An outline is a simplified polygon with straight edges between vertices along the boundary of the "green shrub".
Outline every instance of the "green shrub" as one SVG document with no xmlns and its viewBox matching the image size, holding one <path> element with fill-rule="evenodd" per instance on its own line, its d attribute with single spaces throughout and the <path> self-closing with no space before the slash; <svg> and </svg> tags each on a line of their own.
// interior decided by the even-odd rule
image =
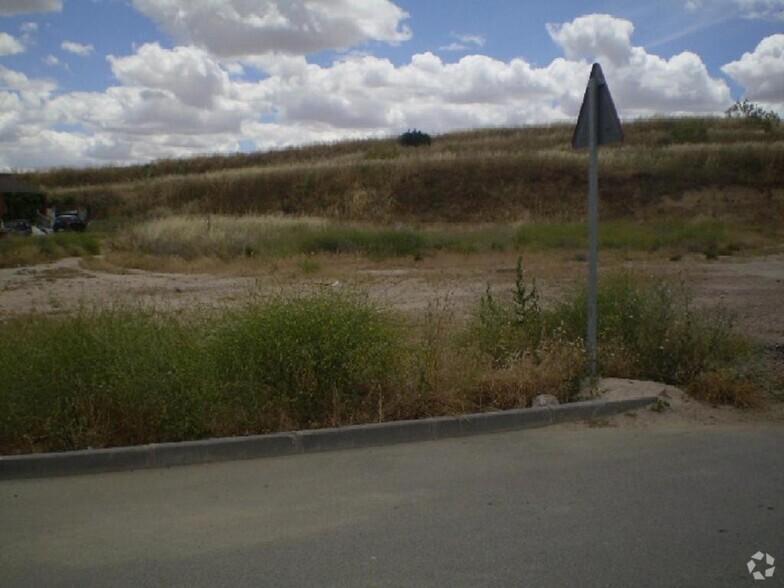
<svg viewBox="0 0 784 588">
<path fill-rule="evenodd" d="M 388 388 L 398 372 L 404 354 L 400 334 L 390 316 L 374 306 L 365 298 L 327 292 L 293 300 L 277 299 L 228 313 L 210 340 L 208 349 L 225 393 L 246 400 L 245 404 L 258 410 L 256 418 L 262 429 L 280 424 L 269 422 L 270 416 L 281 419 L 296 428 L 328 424 L 335 425 L 365 418 L 377 411 L 379 396 Z"/>
<path fill-rule="evenodd" d="M 201 437 L 207 434 L 202 413 L 208 408 L 203 379 L 199 377 L 203 359 L 194 331 L 173 318 L 138 310 L 110 310 L 94 314 L 84 312 L 72 317 L 52 317 L 32 316 L 15 319 L 4 324 L 4 335 L 0 340 L 0 362 L 3 366 L 3 377 L 0 381 L 0 446 L 28 449 L 67 450 L 107 444 L 127 444 Z"/>
<path fill-rule="evenodd" d="M 535 281 L 530 286 L 526 284 L 522 263 L 522 258 L 518 258 L 516 269 L 516 279 L 511 301 L 495 298 L 489 286 L 480 302 L 478 321 L 471 329 L 471 338 L 483 352 L 491 356 L 494 366 L 499 367 L 507 366 L 524 353 L 537 353 L 543 338 L 544 316 L 540 304 L 540 294 Z"/>
<path fill-rule="evenodd" d="M 780 124 L 781 120 L 779 116 L 775 111 L 767 110 L 756 104 L 745 99 L 737 102 L 725 112 L 727 117 L 733 119 L 737 119 L 768 132 L 775 130 Z"/>
<path fill-rule="evenodd" d="M 600 369 L 605 376 L 644 378 L 687 387 L 708 377 L 703 374 L 719 373 L 749 360 L 752 350 L 748 340 L 736 332 L 732 316 L 721 309 L 695 309 L 685 288 L 672 286 L 669 282 L 643 278 L 627 273 L 608 275 L 601 280 L 597 300 L 599 356 Z M 542 309 L 536 287 L 525 288 L 519 267 L 513 300 L 498 300 L 489 290 L 483 299 L 477 316 L 470 328 L 468 340 L 474 342 L 490 359 L 495 369 L 508 369 L 526 357 L 534 368 L 556 352 L 582 346 L 587 326 L 587 291 L 581 286 L 557 303 Z M 736 391 L 740 399 L 736 404 L 747 404 L 748 379 L 739 378 L 728 382 L 721 392 L 711 396 L 722 402 Z"/>
<path fill-rule="evenodd" d="M 693 307 L 689 293 L 683 286 L 675 287 L 665 281 L 641 278 L 628 273 L 606 276 L 600 283 L 597 301 L 600 364 L 612 364 L 611 354 L 620 354 L 627 360 L 622 366 L 626 372 L 606 375 L 637 376 L 673 384 L 687 384 L 701 372 L 734 363 L 750 351 L 748 342 L 734 330 L 733 316 L 721 309 L 701 310 Z M 550 330 L 560 329 L 571 337 L 583 337 L 587 323 L 587 291 L 583 288 L 549 311 L 547 318 Z"/>
<path fill-rule="evenodd" d="M 402 146 L 409 147 L 427 146 L 431 145 L 432 141 L 431 137 L 427 133 L 414 129 L 415 130 L 410 130 L 404 133 L 399 137 L 398 141 Z"/>
<path fill-rule="evenodd" d="M 407 354 L 400 323 L 364 298 L 327 291 L 292 300 L 278 299 L 196 319 L 130 309 L 108 310 L 65 317 L 28 316 L 6 322 L 0 344 L 0 365 L 4 366 L 0 387 L 0 452 L 51 451 L 203 438 L 378 420 L 386 395 L 404 389 Z"/>
</svg>

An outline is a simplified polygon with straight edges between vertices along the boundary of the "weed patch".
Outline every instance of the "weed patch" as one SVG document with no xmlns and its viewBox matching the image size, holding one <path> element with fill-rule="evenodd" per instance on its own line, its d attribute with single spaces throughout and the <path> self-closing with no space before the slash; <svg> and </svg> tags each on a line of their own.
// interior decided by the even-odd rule
<svg viewBox="0 0 784 588">
<path fill-rule="evenodd" d="M 760 388 L 748 378 L 731 375 L 755 356 L 750 341 L 736 332 L 732 315 L 721 309 L 695 309 L 685 287 L 623 273 L 606 276 L 600 283 L 597 302 L 600 371 L 606 376 L 648 379 L 686 387 L 697 397 L 713 402 L 749 406 Z M 489 290 L 483 299 L 477 317 L 472 324 L 470 336 L 491 361 L 495 369 L 506 370 L 524 360 L 530 364 L 529 371 L 561 352 L 572 359 L 560 363 L 562 372 L 566 372 L 584 355 L 566 353 L 570 347 L 582 348 L 587 321 L 587 293 L 583 287 L 578 288 L 564 299 L 546 308 L 541 307 L 535 288 L 526 289 L 519 263 L 517 281 L 512 300 L 499 301 Z M 573 373 L 575 377 L 583 373 L 583 365 Z"/>
<path fill-rule="evenodd" d="M 402 338 L 405 332 L 391 316 L 361 297 L 320 292 L 304 298 L 259 302 L 238 310 L 217 312 L 206 317 L 159 315 L 143 310 L 117 309 L 66 317 L 27 316 L 7 322 L 0 343 L 0 364 L 4 365 L 0 388 L 0 450 L 4 452 L 64 450 L 234 435 L 377 420 L 383 400 L 401 377 L 408 356 Z"/>
<path fill-rule="evenodd" d="M 737 228 L 730 228 L 724 221 L 709 219 L 698 219 L 690 221 L 660 221 L 646 224 L 625 220 L 611 220 L 600 223 L 599 244 L 601 248 L 637 251 L 649 251 L 666 250 L 679 252 L 676 254 L 704 252 L 711 250 L 724 255 L 729 255 L 742 249 L 745 243 L 753 240 L 750 235 Z M 544 222 L 520 227 L 514 238 L 515 244 L 522 248 L 535 250 L 550 249 L 586 249 L 588 245 L 588 229 L 586 223 L 552 223 Z"/>
<path fill-rule="evenodd" d="M 437 301 L 414 323 L 372 303 L 365 295 L 322 288 L 308 295 L 257 300 L 240 308 L 166 314 L 143 309 L 121 308 L 59 316 L 30 315 L 5 321 L 0 342 L 0 453 L 54 451 L 257 433 L 530 406 L 533 397 L 547 391 L 566 403 L 573 398 L 587 369 L 585 349 L 586 297 L 582 288 L 576 288 L 559 301 L 548 303 L 518 264 L 515 285 L 509 295 L 496 295 L 489 288 L 468 325 L 456 324 L 447 300 Z M 701 401 L 745 407 L 755 405 L 761 389 L 778 390 L 781 383 L 745 338 L 736 333 L 732 317 L 723 311 L 695 309 L 685 288 L 624 273 L 603 277 L 599 292 L 599 361 L 603 375 L 657 380 L 681 386 Z"/>
<path fill-rule="evenodd" d="M 282 426 L 304 428 L 374 420 L 382 393 L 388 392 L 399 371 L 404 353 L 401 336 L 390 316 L 376 308 L 366 298 L 327 293 L 299 299 L 278 299 L 230 312 L 223 316 L 220 327 L 211 335 L 207 349 L 225 396 L 244 399 L 243 405 L 257 407 L 255 428 L 271 430 Z"/>
<path fill-rule="evenodd" d="M 97 255 L 101 252 L 101 241 L 99 237 L 93 234 L 77 233 L 59 233 L 54 235 L 21 237 L 13 236 L 0 239 L 0 267 L 9 267 L 49 262 L 66 257 L 85 257 Z"/>
</svg>

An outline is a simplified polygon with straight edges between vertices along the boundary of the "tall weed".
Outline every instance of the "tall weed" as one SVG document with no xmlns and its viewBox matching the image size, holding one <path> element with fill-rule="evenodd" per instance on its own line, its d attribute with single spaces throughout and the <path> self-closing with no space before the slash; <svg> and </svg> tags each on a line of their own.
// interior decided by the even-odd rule
<svg viewBox="0 0 784 588">
<path fill-rule="evenodd" d="M 597 302 L 598 318 L 599 364 L 603 375 L 649 379 L 683 386 L 692 391 L 709 381 L 714 389 L 719 387 L 717 374 L 740 373 L 736 368 L 754 356 L 750 342 L 736 331 L 732 315 L 720 308 L 695 309 L 687 289 L 664 281 L 642 278 L 629 273 L 618 273 L 603 277 L 600 283 Z M 510 368 L 519 369 L 520 360 L 527 362 L 529 372 L 566 348 L 582 348 L 587 322 L 587 291 L 580 285 L 562 300 L 543 309 L 532 295 L 535 289 L 523 290 L 520 266 L 513 301 L 499 302 L 489 289 L 471 326 L 469 340 L 476 342 L 496 370 L 509 372 Z M 741 376 L 721 379 L 722 390 L 710 395 L 711 400 L 747 405 L 750 378 Z M 560 368 L 567 371 L 573 369 L 575 354 L 565 354 L 573 360 Z"/>
</svg>

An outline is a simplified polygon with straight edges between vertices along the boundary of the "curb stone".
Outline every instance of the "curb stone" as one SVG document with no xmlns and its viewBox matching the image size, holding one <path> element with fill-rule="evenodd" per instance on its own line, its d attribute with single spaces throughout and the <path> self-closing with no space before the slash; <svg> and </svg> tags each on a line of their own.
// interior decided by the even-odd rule
<svg viewBox="0 0 784 588">
<path fill-rule="evenodd" d="M 453 438 L 548 426 L 555 424 L 605 417 L 655 404 L 657 395 L 613 401 L 589 400 L 549 407 L 533 408 L 351 426 L 347 427 L 170 443 L 159 443 L 139 446 L 6 456 L 0 455 L 0 480 L 74 475 L 156 468 L 310 453 Z"/>
</svg>

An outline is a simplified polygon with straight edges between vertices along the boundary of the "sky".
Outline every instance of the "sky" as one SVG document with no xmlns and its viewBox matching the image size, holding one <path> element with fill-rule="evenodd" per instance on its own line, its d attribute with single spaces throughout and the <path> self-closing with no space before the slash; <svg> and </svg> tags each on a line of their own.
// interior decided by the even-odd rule
<svg viewBox="0 0 784 588">
<path fill-rule="evenodd" d="M 205 154 L 247 152 L 346 139 L 394 136 L 413 128 L 435 135 L 460 129 L 542 124 L 576 120 L 592 62 L 600 63 L 622 121 L 653 116 L 719 115 L 743 97 L 784 116 L 784 0 L 606 0 L 591 2 L 572 0 L 147 0 L 0 0 L 0 170 L 122 165 Z"/>
</svg>

